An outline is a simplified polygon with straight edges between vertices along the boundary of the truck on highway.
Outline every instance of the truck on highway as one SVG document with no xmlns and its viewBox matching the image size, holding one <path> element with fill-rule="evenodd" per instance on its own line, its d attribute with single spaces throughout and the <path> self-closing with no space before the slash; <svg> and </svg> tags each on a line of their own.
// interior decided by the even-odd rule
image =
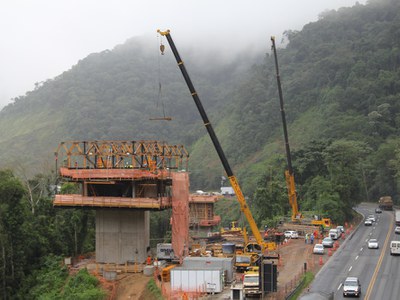
<svg viewBox="0 0 400 300">
<path fill-rule="evenodd" d="M 380 198 L 378 202 L 379 206 L 382 210 L 393 210 L 393 201 L 391 196 L 384 196 L 380 197 Z"/>
<path fill-rule="evenodd" d="M 396 226 L 400 226 L 400 210 L 396 210 L 395 213 L 395 222 Z"/>
</svg>

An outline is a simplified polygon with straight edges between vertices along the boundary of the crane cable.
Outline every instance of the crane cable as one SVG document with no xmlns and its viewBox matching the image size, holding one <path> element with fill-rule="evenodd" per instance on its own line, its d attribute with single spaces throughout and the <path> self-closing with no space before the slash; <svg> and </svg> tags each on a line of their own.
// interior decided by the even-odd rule
<svg viewBox="0 0 400 300">
<path fill-rule="evenodd" d="M 163 117 L 150 118 L 150 120 L 165 120 L 169 121 L 173 119 L 170 117 L 166 117 L 165 111 L 165 107 L 163 99 L 162 91 L 161 76 L 161 68 L 160 55 L 157 55 L 158 61 L 158 87 L 158 96 L 156 104 L 157 109 L 160 103 L 161 103 L 163 115 Z M 160 48 L 161 55 L 164 55 L 165 47 L 165 46 L 162 42 L 162 36 L 157 35 L 159 39 L 160 43 L 159 49 Z"/>
</svg>

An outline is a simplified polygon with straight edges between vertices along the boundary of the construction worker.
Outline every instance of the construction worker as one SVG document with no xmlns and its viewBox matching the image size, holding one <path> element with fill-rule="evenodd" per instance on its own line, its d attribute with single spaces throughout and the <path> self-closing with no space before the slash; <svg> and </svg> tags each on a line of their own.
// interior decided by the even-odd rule
<svg viewBox="0 0 400 300">
<path fill-rule="evenodd" d="M 151 265 L 152 261 L 152 259 L 150 255 L 149 254 L 146 260 L 146 264 L 148 265 Z"/>
</svg>

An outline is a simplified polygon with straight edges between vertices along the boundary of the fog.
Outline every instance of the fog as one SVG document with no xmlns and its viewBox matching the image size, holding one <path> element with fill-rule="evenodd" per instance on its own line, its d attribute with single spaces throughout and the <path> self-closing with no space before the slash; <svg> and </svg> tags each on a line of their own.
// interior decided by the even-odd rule
<svg viewBox="0 0 400 300">
<path fill-rule="evenodd" d="M 282 0 L 278 1 L 266 0 L 241 1 L 237 0 L 196 0 L 171 0 L 167 1 L 151 0 L 147 1 L 125 0 L 108 1 L 104 0 L 15 0 L 0 2 L 1 15 L 0 22 L 1 45 L 0 50 L 0 109 L 10 102 L 12 98 L 23 95 L 28 91 L 34 89 L 34 84 L 54 77 L 69 69 L 88 54 L 114 48 L 134 36 L 152 35 L 157 43 L 157 29 L 165 30 L 169 28 L 177 45 L 190 46 L 194 49 L 217 51 L 229 55 L 244 49 L 260 49 L 269 47 L 269 37 L 274 34 L 279 42 L 284 30 L 300 30 L 306 24 L 317 20 L 319 14 L 323 11 L 353 6 L 357 2 L 364 5 L 368 0 Z"/>
</svg>

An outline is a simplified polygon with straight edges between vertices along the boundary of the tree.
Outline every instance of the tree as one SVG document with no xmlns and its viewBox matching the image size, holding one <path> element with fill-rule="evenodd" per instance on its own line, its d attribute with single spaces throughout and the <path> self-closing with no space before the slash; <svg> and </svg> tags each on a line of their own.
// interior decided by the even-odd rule
<svg viewBox="0 0 400 300">
<path fill-rule="evenodd" d="M 339 194 L 340 198 L 344 205 L 344 209 L 350 209 L 355 205 L 366 199 L 359 195 L 364 195 L 363 188 L 361 164 L 367 155 L 371 150 L 365 143 L 356 141 L 346 140 L 337 140 L 325 149 L 325 160 L 329 174 L 329 179 L 334 187 L 335 191 Z"/>
<path fill-rule="evenodd" d="M 26 212 L 22 200 L 26 192 L 21 183 L 13 174 L 10 170 L 0 170 L 0 249 L 1 253 L 0 258 L 0 272 L 2 280 L 2 284 L 0 289 L 3 299 L 7 299 L 11 297 L 13 291 L 18 289 L 24 276 L 24 265 L 26 264 L 25 239 L 27 233 L 23 229 L 23 225 L 25 221 Z"/>
</svg>

